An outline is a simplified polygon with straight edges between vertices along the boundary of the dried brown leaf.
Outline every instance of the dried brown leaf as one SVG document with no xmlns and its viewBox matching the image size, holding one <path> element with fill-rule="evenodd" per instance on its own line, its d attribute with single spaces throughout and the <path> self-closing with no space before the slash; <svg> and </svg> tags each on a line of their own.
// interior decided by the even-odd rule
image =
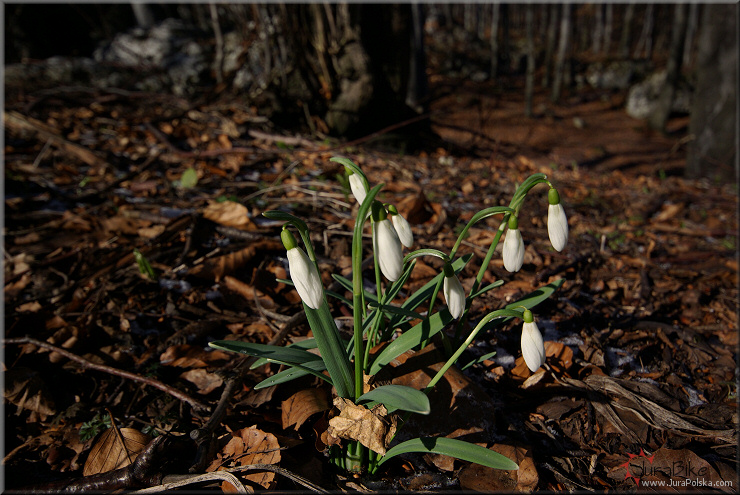
<svg viewBox="0 0 740 495">
<path fill-rule="evenodd" d="M 43 418 L 49 415 L 57 414 L 54 403 L 45 383 L 39 374 L 30 368 L 20 367 L 9 369 L 5 374 L 5 382 L 4 397 L 10 402 L 18 407 L 18 412 L 22 409 L 27 409 L 36 412 Z"/>
<path fill-rule="evenodd" d="M 180 377 L 194 384 L 198 387 L 198 393 L 205 395 L 220 387 L 223 383 L 223 379 L 218 374 L 209 372 L 202 368 L 200 369 L 195 369 L 189 370 L 181 374 Z"/>
<path fill-rule="evenodd" d="M 119 428 L 120 438 L 115 428 L 109 428 L 98 437 L 93 446 L 83 469 L 84 476 L 107 472 L 124 467 L 132 463 L 136 458 L 146 447 L 150 440 L 149 436 L 131 428 Z"/>
<path fill-rule="evenodd" d="M 340 410 L 340 415 L 330 419 L 328 433 L 335 437 L 358 441 L 366 447 L 381 455 L 385 455 L 387 449 L 395 434 L 396 424 L 394 417 L 389 417 L 385 406 L 379 404 L 370 410 L 362 406 L 356 405 L 347 399 L 336 397 L 333 404 Z"/>
<path fill-rule="evenodd" d="M 518 492 L 531 493 L 537 486 L 539 478 L 530 449 L 520 446 L 497 444 L 490 449 L 516 462 L 519 466 L 519 470 L 497 470 L 477 464 L 472 464 L 463 468 L 459 475 L 460 484 L 462 489 L 490 492 Z"/>
<path fill-rule="evenodd" d="M 206 472 L 226 470 L 232 467 L 256 464 L 278 464 L 281 458 L 279 442 L 274 435 L 261 431 L 254 426 L 233 432 L 232 437 L 213 462 L 206 468 Z M 265 471 L 244 476 L 245 479 L 260 485 L 266 489 L 273 488 L 275 477 L 273 472 Z M 221 484 L 223 490 L 225 485 Z"/>
<path fill-rule="evenodd" d="M 271 250 L 275 251 L 284 249 L 281 242 L 268 239 L 253 242 L 250 246 L 241 250 L 205 260 L 202 264 L 195 266 L 189 270 L 189 274 L 203 278 L 220 280 L 226 273 L 232 273 L 240 268 L 250 261 L 260 250 Z"/>
<path fill-rule="evenodd" d="M 208 206 L 204 209 L 203 216 L 207 219 L 224 226 L 233 227 L 244 230 L 255 230 L 256 226 L 251 220 L 248 215 L 248 209 L 242 204 L 231 201 L 227 201 L 219 202 L 210 200 Z"/>
<path fill-rule="evenodd" d="M 168 347 L 160 357 L 160 363 L 164 365 L 185 368 L 201 368 L 230 360 L 231 358 L 228 354 L 222 351 L 207 351 L 201 347 L 185 344 Z"/>
<path fill-rule="evenodd" d="M 327 394 L 325 389 L 319 389 L 313 388 L 301 390 L 282 402 L 282 425 L 283 429 L 295 424 L 294 430 L 298 430 L 305 421 L 313 414 L 327 410 L 330 407 L 327 398 Z"/>
</svg>

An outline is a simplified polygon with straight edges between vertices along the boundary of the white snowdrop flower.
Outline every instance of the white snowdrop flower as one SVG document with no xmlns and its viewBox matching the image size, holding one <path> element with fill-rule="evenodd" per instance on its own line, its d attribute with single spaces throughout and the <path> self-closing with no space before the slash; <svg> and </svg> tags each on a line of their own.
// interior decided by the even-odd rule
<svg viewBox="0 0 740 495">
<path fill-rule="evenodd" d="M 524 255 L 524 245 L 522 236 L 518 228 L 518 220 L 513 214 L 509 220 L 507 231 L 503 246 L 503 258 L 504 266 L 506 270 L 513 273 L 519 271 L 523 265 Z"/>
<path fill-rule="evenodd" d="M 389 205 L 388 209 L 390 214 L 393 225 L 403 246 L 411 248 L 413 244 L 413 234 L 409 222 L 401 215 L 398 212 L 394 205 Z"/>
<path fill-rule="evenodd" d="M 568 240 L 568 225 L 566 215 L 560 201 L 559 195 L 556 189 L 550 188 L 548 195 L 549 204 L 548 211 L 548 217 L 547 222 L 549 239 L 554 249 L 559 252 L 563 250 Z"/>
<path fill-rule="evenodd" d="M 352 192 L 359 204 L 362 204 L 367 195 L 367 191 L 364 183 L 361 177 L 357 174 L 350 171 L 351 172 L 348 179 L 350 186 Z"/>
<path fill-rule="evenodd" d="M 403 262 L 402 245 L 398 235 L 390 220 L 388 218 L 384 208 L 378 203 L 379 207 L 373 207 L 374 230 L 373 234 L 375 245 L 374 246 L 381 272 L 389 281 L 394 282 L 399 278 L 403 270 Z"/>
<path fill-rule="evenodd" d="M 287 256 L 289 265 L 290 277 L 294 284 L 296 290 L 304 303 L 309 307 L 317 310 L 323 301 L 323 289 L 320 277 L 315 264 L 311 261 L 303 250 L 298 246 L 294 237 L 290 231 L 284 229 L 281 234 L 281 238 L 284 245 L 287 250 Z"/>
<path fill-rule="evenodd" d="M 445 264 L 444 270 L 443 293 L 450 313 L 455 319 L 459 319 L 462 315 L 465 309 L 466 303 L 466 299 L 465 292 L 459 280 L 455 274 L 454 270 L 450 264 Z"/>
<path fill-rule="evenodd" d="M 533 316 L 530 310 L 525 310 L 523 316 L 524 321 L 522 330 L 521 341 L 522 354 L 526 364 L 530 371 L 534 372 L 544 364 L 546 359 L 544 344 L 542 336 L 537 325 L 533 320 Z"/>
</svg>

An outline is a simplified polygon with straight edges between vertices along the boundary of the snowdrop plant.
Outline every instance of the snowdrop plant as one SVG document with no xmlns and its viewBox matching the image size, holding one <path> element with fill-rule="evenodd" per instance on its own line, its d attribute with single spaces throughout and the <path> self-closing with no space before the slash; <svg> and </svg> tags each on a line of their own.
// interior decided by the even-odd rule
<svg viewBox="0 0 740 495">
<path fill-rule="evenodd" d="M 513 273 L 521 269 L 524 257 L 524 246 L 519 221 L 523 201 L 532 188 L 543 183 L 550 187 L 549 199 L 548 230 L 553 247 L 561 252 L 567 240 L 567 221 L 557 192 L 544 174 L 532 174 L 516 189 L 509 206 L 495 206 L 478 211 L 465 225 L 449 253 L 429 248 L 412 250 L 404 258 L 403 249 L 414 247 L 411 227 L 394 205 L 383 203 L 375 199 L 384 185 L 372 187 L 361 169 L 346 157 L 331 158 L 346 168 L 351 190 L 358 203 L 352 235 L 352 280 L 334 274 L 333 278 L 352 294 L 352 299 L 323 289 L 307 223 L 286 211 L 266 211 L 263 216 L 284 222 L 281 238 L 286 249 L 290 278 L 299 295 L 314 338 L 284 348 L 246 342 L 228 341 L 210 342 L 211 347 L 259 357 L 254 367 L 273 362 L 287 367 L 254 387 L 272 386 L 310 374 L 329 382 L 336 392 L 335 405 L 354 408 L 369 415 L 395 415 L 400 429 L 412 413 L 429 414 L 431 410 L 428 395 L 449 368 L 454 365 L 482 331 L 488 331 L 514 318 L 522 320 L 521 346 L 523 357 L 529 369 L 534 371 L 545 363 L 544 342 L 530 310 L 546 299 L 562 284 L 562 280 L 543 286 L 521 299 L 469 322 L 474 327 L 465 334 L 472 300 L 505 283 L 502 279 L 480 287 L 504 232 L 503 260 L 506 270 Z M 397 455 L 410 452 L 440 453 L 499 469 L 517 469 L 517 465 L 506 457 L 480 446 L 446 438 L 418 438 L 392 445 L 393 431 L 381 434 L 385 440 L 379 444 L 355 433 L 336 433 L 346 441 L 343 448 L 332 447 L 329 460 L 350 472 L 375 472 L 383 463 Z M 423 391 L 396 385 L 381 385 L 366 392 L 366 378 L 374 376 L 404 352 L 423 348 L 434 339 L 440 339 L 447 359 Z M 502 216 L 501 223 L 467 292 L 457 277 L 472 259 L 472 254 L 458 256 L 458 250 L 471 227 L 492 216 Z M 418 290 L 401 300 L 401 290 L 410 277 L 418 258 L 431 256 L 442 260 L 444 270 Z M 351 309 L 353 317 L 353 336 L 348 342 L 342 338 L 326 298 L 330 296 Z M 373 258 L 375 291 L 366 290 L 362 264 L 365 248 L 362 236 L 369 224 L 372 235 L 371 253 Z M 299 232 L 305 251 L 300 248 L 291 228 Z M 312 347 L 318 348 L 319 355 L 307 351 Z M 440 290 L 445 304 L 439 304 L 438 297 Z M 428 305 L 427 311 L 419 312 L 421 305 Z"/>
</svg>

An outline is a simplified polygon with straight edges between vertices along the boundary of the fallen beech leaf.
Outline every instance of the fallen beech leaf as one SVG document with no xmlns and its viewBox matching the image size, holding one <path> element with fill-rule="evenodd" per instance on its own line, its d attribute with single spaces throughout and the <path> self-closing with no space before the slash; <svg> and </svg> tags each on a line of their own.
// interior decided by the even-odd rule
<svg viewBox="0 0 740 495">
<path fill-rule="evenodd" d="M 209 372 L 202 368 L 200 369 L 195 369 L 189 370 L 181 374 L 180 377 L 194 384 L 198 387 L 198 393 L 205 395 L 220 387 L 223 383 L 223 379 L 218 374 Z"/>
<path fill-rule="evenodd" d="M 189 270 L 189 274 L 195 276 L 208 279 L 214 279 L 218 280 L 228 273 L 232 273 L 246 264 L 261 250 L 273 250 L 271 251 L 285 250 L 281 242 L 269 239 L 259 241 L 256 241 L 246 248 L 241 250 L 205 260 L 202 264 L 195 266 Z"/>
<path fill-rule="evenodd" d="M 330 407 L 327 398 L 326 390 L 318 388 L 300 390 L 282 403 L 282 428 L 286 430 L 288 426 L 295 425 L 293 429 L 298 430 L 305 421 L 313 414 L 327 410 Z"/>
<path fill-rule="evenodd" d="M 54 403 L 44 381 L 38 373 L 30 368 L 19 367 L 10 369 L 5 372 L 5 380 L 4 397 L 13 404 L 18 407 L 18 414 L 22 408 L 36 412 L 43 417 L 56 414 L 56 411 Z"/>
<path fill-rule="evenodd" d="M 274 435 L 261 431 L 254 426 L 233 432 L 232 437 L 213 462 L 206 468 L 206 472 L 225 470 L 238 466 L 245 466 L 255 464 L 277 464 L 281 461 L 280 446 L 277 439 Z M 244 478 L 267 489 L 273 488 L 275 477 L 273 472 L 266 471 L 247 475 Z M 229 487 L 222 483 L 222 490 L 228 491 Z"/>
<path fill-rule="evenodd" d="M 227 201 L 219 202 L 210 200 L 208 205 L 205 209 L 203 213 L 204 218 L 225 226 L 238 228 L 244 230 L 255 230 L 256 226 L 251 220 L 248 215 L 248 209 L 242 204 L 231 201 Z"/>
<path fill-rule="evenodd" d="M 160 357 L 160 363 L 164 365 L 185 368 L 201 368 L 221 362 L 228 361 L 233 358 L 226 353 L 218 350 L 208 351 L 201 347 L 185 344 L 180 345 L 171 346 L 164 351 Z"/>
<path fill-rule="evenodd" d="M 334 404 L 340 411 L 340 415 L 330 419 L 328 433 L 332 436 L 352 440 L 356 440 L 366 447 L 383 456 L 395 434 L 396 428 L 395 417 L 389 417 L 385 406 L 379 404 L 370 410 L 362 406 L 356 405 L 349 400 L 337 396 L 334 400 Z"/>
<path fill-rule="evenodd" d="M 567 370 L 573 365 L 573 350 L 568 346 L 559 342 L 547 341 L 545 345 L 546 358 L 554 357 L 559 366 Z M 550 363 L 555 364 L 551 359 Z"/>
<path fill-rule="evenodd" d="M 532 456 L 531 450 L 525 447 L 500 444 L 496 444 L 490 449 L 507 457 L 519 465 L 519 470 L 499 470 L 476 464 L 471 464 L 463 468 L 459 475 L 460 484 L 462 489 L 490 492 L 513 492 L 511 491 L 530 493 L 536 488 L 539 481 L 538 474 Z"/>
<path fill-rule="evenodd" d="M 255 287 L 245 283 L 231 276 L 224 276 L 224 285 L 229 289 L 238 293 L 248 301 L 251 303 L 257 298 L 262 306 L 268 309 L 272 309 L 276 307 L 276 305 L 272 298 L 255 288 Z"/>
<path fill-rule="evenodd" d="M 146 447 L 150 440 L 150 437 L 132 428 L 119 428 L 120 438 L 114 427 L 109 429 L 100 434 L 94 444 L 83 469 L 83 475 L 88 476 L 107 472 L 124 467 L 132 463 L 136 458 Z"/>
</svg>

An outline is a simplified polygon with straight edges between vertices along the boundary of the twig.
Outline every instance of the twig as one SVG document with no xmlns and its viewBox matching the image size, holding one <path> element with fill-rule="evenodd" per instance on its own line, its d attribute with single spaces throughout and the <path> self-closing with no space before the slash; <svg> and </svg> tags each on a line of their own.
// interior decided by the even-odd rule
<svg viewBox="0 0 740 495">
<path fill-rule="evenodd" d="M 209 407 L 199 401 L 180 391 L 159 381 L 122 370 L 108 366 L 94 363 L 72 353 L 66 350 L 45 342 L 28 337 L 22 337 L 20 338 L 9 338 L 2 341 L 4 345 L 11 344 L 21 345 L 32 344 L 55 352 L 69 359 L 79 363 L 85 368 L 99 371 L 124 378 L 151 386 L 171 395 L 176 398 L 189 404 L 196 409 L 209 411 Z"/>
<path fill-rule="evenodd" d="M 129 492 L 133 494 L 140 494 L 157 493 L 178 488 L 189 485 L 214 480 L 222 480 L 232 484 L 235 488 L 237 493 L 253 493 L 252 489 L 247 487 L 234 475 L 227 471 L 217 471 L 209 473 L 196 475 L 175 475 L 165 476 L 161 485 L 154 486 Z M 166 481 L 170 479 L 173 481 Z"/>
<path fill-rule="evenodd" d="M 217 405 L 208 421 L 201 428 L 191 431 L 190 436 L 196 443 L 198 449 L 195 461 L 189 471 L 193 473 L 202 471 L 211 456 L 213 433 L 223 418 L 231 398 L 242 382 L 244 375 L 249 368 L 258 358 L 250 357 L 240 362 L 234 369 L 234 374 L 226 380 L 225 386 Z M 270 340 L 269 345 L 280 345 L 293 328 L 306 319 L 305 312 L 301 311 L 292 317 L 285 323 L 280 331 Z"/>
</svg>

